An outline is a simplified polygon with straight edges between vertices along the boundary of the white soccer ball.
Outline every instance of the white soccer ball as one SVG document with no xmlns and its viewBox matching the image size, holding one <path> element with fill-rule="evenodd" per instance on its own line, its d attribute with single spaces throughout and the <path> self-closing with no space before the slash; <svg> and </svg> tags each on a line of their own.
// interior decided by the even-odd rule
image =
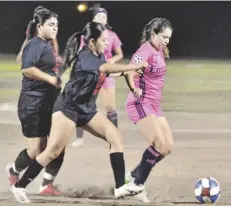
<svg viewBox="0 0 231 206">
<path fill-rule="evenodd" d="M 214 203 L 219 199 L 221 191 L 220 185 L 218 181 L 214 178 L 212 177 L 208 177 L 206 178 L 202 178 L 197 181 L 194 189 L 194 193 L 196 198 L 199 202 L 203 204 L 204 203 Z"/>
</svg>

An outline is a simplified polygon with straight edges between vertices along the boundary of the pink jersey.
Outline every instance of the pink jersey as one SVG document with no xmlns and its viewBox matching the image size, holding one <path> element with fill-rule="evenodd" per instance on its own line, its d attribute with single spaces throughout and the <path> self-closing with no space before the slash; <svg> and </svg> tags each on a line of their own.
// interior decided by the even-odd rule
<svg viewBox="0 0 231 206">
<path fill-rule="evenodd" d="M 116 34 L 116 33 L 110 30 L 108 30 L 108 46 L 106 47 L 104 52 L 106 60 L 110 59 L 113 55 L 113 53 L 111 53 L 117 49 L 117 48 L 121 47 L 122 44 L 119 38 Z"/>
<path fill-rule="evenodd" d="M 119 38 L 116 34 L 116 33 L 110 30 L 108 30 L 108 37 L 107 42 L 108 40 L 108 45 L 105 49 L 104 53 L 105 57 L 106 60 L 110 59 L 113 55 L 113 51 L 114 51 L 122 45 L 122 44 Z M 83 38 L 81 38 L 80 48 L 82 48 L 85 44 L 83 40 Z"/>
<path fill-rule="evenodd" d="M 164 55 L 162 50 L 159 51 L 155 50 L 149 42 L 143 43 L 133 56 L 131 62 L 129 63 L 138 63 L 142 61 L 145 61 L 149 63 L 149 67 L 144 70 L 144 74 L 141 76 L 134 79 L 136 87 L 142 89 L 143 93 L 142 97 L 137 98 L 136 99 L 131 91 L 129 94 L 127 100 L 127 104 L 137 102 L 137 101 L 141 103 L 149 103 L 147 102 L 153 103 L 158 107 L 159 107 L 161 98 L 162 96 L 162 90 L 164 83 L 164 78 L 166 71 L 166 67 Z"/>
</svg>

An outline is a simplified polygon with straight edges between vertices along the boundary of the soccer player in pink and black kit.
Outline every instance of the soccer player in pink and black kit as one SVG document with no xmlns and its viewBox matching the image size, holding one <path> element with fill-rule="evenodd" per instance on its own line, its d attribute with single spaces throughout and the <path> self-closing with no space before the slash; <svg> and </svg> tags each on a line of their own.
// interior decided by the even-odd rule
<svg viewBox="0 0 231 206">
<path fill-rule="evenodd" d="M 117 35 L 108 24 L 108 14 L 106 10 L 104 8 L 98 7 L 93 10 L 93 22 L 101 23 L 101 24 L 105 25 L 108 30 L 108 45 L 105 50 L 104 53 L 107 62 L 113 64 L 119 62 L 123 57 L 123 53 L 121 48 L 122 44 L 118 36 Z M 107 117 L 117 128 L 118 124 L 118 121 L 115 102 L 115 79 L 112 77 L 107 77 L 103 85 L 99 94 L 104 106 L 107 113 Z M 72 144 L 72 146 L 78 147 L 83 145 L 83 129 L 81 128 L 77 128 L 76 137 L 78 138 Z"/>
<path fill-rule="evenodd" d="M 129 74 L 129 86 L 133 92 L 130 92 L 127 98 L 126 105 L 126 109 L 128 116 L 132 122 L 138 126 L 139 130 L 146 138 L 149 142 L 149 147 L 144 152 L 141 161 L 137 167 L 126 175 L 126 182 L 134 181 L 135 184 L 140 185 L 144 185 L 153 167 L 172 151 L 173 139 L 170 126 L 161 109 L 160 105 L 162 94 L 162 89 L 164 85 L 164 79 L 166 72 L 166 66 L 164 53 L 163 51 L 167 46 L 172 35 L 172 27 L 170 22 L 164 18 L 155 18 L 147 24 L 144 28 L 141 41 L 141 45 L 132 58 L 131 63 L 136 64 L 143 61 L 147 61 L 149 65 L 140 76 Z"/>
</svg>

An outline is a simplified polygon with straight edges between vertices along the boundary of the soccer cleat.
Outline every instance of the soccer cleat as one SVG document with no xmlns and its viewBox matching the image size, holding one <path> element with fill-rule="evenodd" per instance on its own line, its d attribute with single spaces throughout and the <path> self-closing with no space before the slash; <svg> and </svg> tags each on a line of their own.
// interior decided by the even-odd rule
<svg viewBox="0 0 231 206">
<path fill-rule="evenodd" d="M 145 189 L 143 185 L 137 185 L 132 182 L 131 182 L 127 184 L 126 185 L 126 189 L 131 193 L 131 197 L 132 196 L 136 195 L 144 191 Z"/>
<path fill-rule="evenodd" d="M 148 198 L 147 192 L 145 190 L 143 191 L 142 192 L 138 194 L 133 196 L 134 198 L 135 199 L 145 203 L 149 203 L 150 202 Z"/>
<path fill-rule="evenodd" d="M 133 196 L 134 198 L 135 199 L 136 199 L 142 202 L 146 203 L 150 202 L 148 198 L 147 192 L 146 192 L 144 188 L 144 191 L 143 191 L 140 193 Z M 136 178 L 132 177 L 131 172 L 127 172 L 125 176 L 125 181 L 127 184 L 132 183 L 133 183 L 135 179 Z"/>
<path fill-rule="evenodd" d="M 54 185 L 50 184 L 43 186 L 40 187 L 40 195 L 49 196 L 61 196 L 62 194 L 63 193 L 59 191 Z"/>
<path fill-rule="evenodd" d="M 7 164 L 6 168 L 6 172 L 8 177 L 8 181 L 10 185 L 11 186 L 12 186 L 17 182 L 19 181 L 19 175 L 17 174 L 11 174 L 10 172 L 11 164 Z"/>
<path fill-rule="evenodd" d="M 126 189 L 127 185 L 125 183 L 124 185 L 118 188 L 115 188 L 114 191 L 114 195 L 116 199 L 121 199 L 125 197 L 125 196 L 129 196 L 132 194 Z"/>
<path fill-rule="evenodd" d="M 120 199 L 121 199 L 127 196 L 133 196 L 142 192 L 143 190 L 144 192 L 144 187 L 141 185 L 136 185 L 133 183 L 128 183 L 130 184 L 125 184 L 119 188 L 115 189 L 114 190 L 114 194 L 115 198 Z"/>
<path fill-rule="evenodd" d="M 73 147 L 83 147 L 84 145 L 84 143 L 83 138 L 79 138 L 75 140 L 71 145 Z"/>
<path fill-rule="evenodd" d="M 25 188 L 18 188 L 13 185 L 11 188 L 11 192 L 12 192 L 14 196 L 17 201 L 17 202 L 22 203 L 30 203 L 30 201 L 27 197 L 26 194 L 27 190 L 26 192 Z"/>
</svg>

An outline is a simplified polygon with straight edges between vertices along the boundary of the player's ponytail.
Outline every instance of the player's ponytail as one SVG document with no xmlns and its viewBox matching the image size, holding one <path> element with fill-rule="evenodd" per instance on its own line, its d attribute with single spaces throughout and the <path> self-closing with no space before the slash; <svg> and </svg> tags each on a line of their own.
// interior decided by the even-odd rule
<svg viewBox="0 0 231 206">
<path fill-rule="evenodd" d="M 72 63 L 76 58 L 78 54 L 81 42 L 81 32 L 76 32 L 78 33 L 74 33 L 71 37 L 70 36 L 66 44 L 66 47 L 64 53 L 64 62 L 63 69 L 65 70 L 69 67 L 70 67 Z"/>
<path fill-rule="evenodd" d="M 141 39 L 140 44 L 142 44 L 149 40 L 151 36 L 151 27 L 149 22 L 148 24 L 146 24 L 143 30 Z"/>
<path fill-rule="evenodd" d="M 27 38 L 29 41 L 32 37 L 33 39 L 33 37 L 36 33 L 37 28 L 37 24 L 40 22 L 39 19 L 38 15 L 35 15 L 33 19 L 33 20 L 30 21 L 28 25 L 28 33 Z"/>
<path fill-rule="evenodd" d="M 72 66 L 71 65 L 76 59 L 80 50 L 81 39 L 83 38 L 85 45 L 88 45 L 91 39 L 95 40 L 95 41 L 99 38 L 101 34 L 106 28 L 106 27 L 101 24 L 94 22 L 91 22 L 87 23 L 83 30 L 80 32 L 75 33 L 68 39 L 64 53 L 64 59 L 63 68 L 64 72 L 68 67 Z"/>
</svg>

